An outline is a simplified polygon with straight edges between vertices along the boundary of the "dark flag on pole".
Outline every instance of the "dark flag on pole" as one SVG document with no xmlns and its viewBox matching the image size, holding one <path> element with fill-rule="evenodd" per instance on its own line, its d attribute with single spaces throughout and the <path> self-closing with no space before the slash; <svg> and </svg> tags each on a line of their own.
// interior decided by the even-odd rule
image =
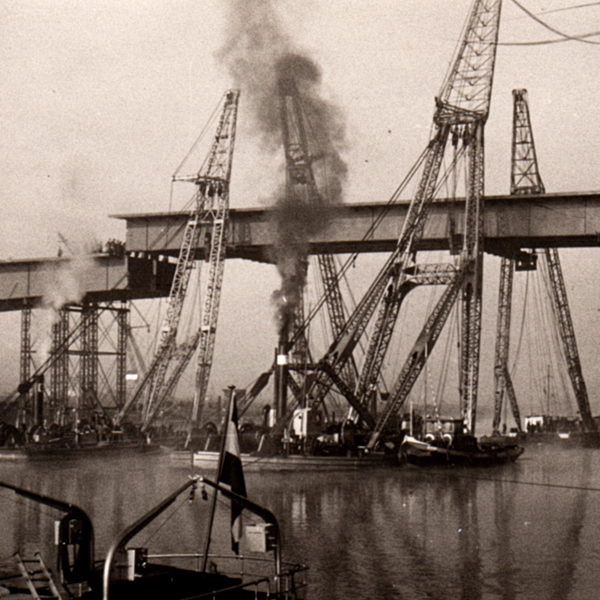
<svg viewBox="0 0 600 600">
<path fill-rule="evenodd" d="M 219 482 L 229 486 L 231 490 L 239 495 L 246 497 L 246 490 L 242 466 L 238 430 L 238 422 L 235 390 L 232 388 L 228 411 L 220 470 Z M 239 544 L 242 534 L 242 524 L 241 515 L 243 508 L 236 502 L 232 500 L 231 515 L 232 548 L 235 553 L 239 553 Z"/>
</svg>

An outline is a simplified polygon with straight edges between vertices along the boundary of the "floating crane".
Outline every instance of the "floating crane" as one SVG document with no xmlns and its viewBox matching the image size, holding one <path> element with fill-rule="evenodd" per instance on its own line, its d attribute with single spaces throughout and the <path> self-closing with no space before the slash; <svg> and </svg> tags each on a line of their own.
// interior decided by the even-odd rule
<svg viewBox="0 0 600 600">
<path fill-rule="evenodd" d="M 449 139 L 455 148 L 455 158 L 451 167 L 456 170 L 456 161 L 463 153 L 466 158 L 466 170 L 465 233 L 457 271 L 428 318 L 393 386 L 386 408 L 379 417 L 368 444 L 370 448 L 374 447 L 388 420 L 401 409 L 438 338 L 453 305 L 460 295 L 462 306 L 460 375 L 461 404 L 465 430 L 469 433 L 475 433 L 480 345 L 483 262 L 482 234 L 483 230 L 484 164 L 484 127 L 488 118 L 499 28 L 501 0 L 479 0 L 473 4 L 462 41 L 449 73 L 437 99 L 434 117 L 435 132 L 430 143 L 431 155 L 425 165 L 419 190 L 423 190 L 421 216 L 415 228 L 415 234 L 422 234 L 427 212 L 435 188 L 442 159 Z M 399 271 L 392 273 L 392 301 L 399 302 L 406 293 L 411 256 L 415 253 L 414 243 L 416 235 L 412 235 L 405 247 Z M 382 341 L 387 338 L 386 329 L 393 327 L 392 320 L 398 312 L 393 310 L 380 328 Z M 440 270 L 439 284 L 447 283 L 449 270 L 448 265 Z"/>
<path fill-rule="evenodd" d="M 315 414 L 324 404 L 325 397 L 334 386 L 344 397 L 356 414 L 356 424 L 365 426 L 370 435 L 366 449 L 373 449 L 390 421 L 401 409 L 438 339 L 452 308 L 460 297 L 462 308 L 460 374 L 461 409 L 465 432 L 475 434 L 481 322 L 483 260 L 484 128 L 488 118 L 500 20 L 501 0 L 475 0 L 470 11 L 463 37 L 436 102 L 433 134 L 426 149 L 390 201 L 397 200 L 408 181 L 420 170 L 421 174 L 417 190 L 410 203 L 395 249 L 348 318 L 335 332 L 332 344 L 317 363 L 301 365 L 311 374 L 305 379 L 307 408 Z M 460 164 L 465 167 L 465 228 L 458 264 L 417 264 L 416 257 L 418 244 L 423 235 L 430 207 L 435 196 L 451 175 L 457 181 L 456 172 Z M 382 369 L 402 302 L 411 290 L 420 285 L 440 285 L 446 288 L 428 317 L 391 390 L 384 409 L 377 415 L 377 383 L 382 380 Z M 346 370 L 353 360 L 354 352 L 377 313 L 366 356 L 353 389 L 346 380 Z M 441 175 L 444 156 L 449 143 L 454 147 L 454 156 L 448 168 Z M 289 409 L 270 432 L 276 436 L 290 417 Z M 253 388 L 263 385 L 269 373 L 264 373 Z M 318 304 L 319 309 L 324 302 L 323 297 Z"/>
<path fill-rule="evenodd" d="M 282 78 L 279 84 L 281 100 L 281 116 L 286 165 L 286 201 L 295 205 L 300 205 L 309 211 L 311 221 L 323 221 L 327 216 L 321 212 L 327 210 L 328 201 L 320 193 L 313 168 L 313 162 L 324 157 L 310 150 L 306 119 L 301 95 L 292 76 Z M 343 300 L 339 285 L 339 278 L 333 256 L 328 253 L 320 253 L 317 258 L 332 331 L 334 337 L 342 331 L 346 318 Z M 288 346 L 297 348 L 303 356 L 308 357 L 308 345 L 305 338 L 304 317 L 302 309 L 303 303 L 299 301 L 295 317 L 290 332 L 284 327 L 280 334 L 281 352 L 286 352 Z M 294 386 L 289 373 L 284 370 L 277 370 L 276 375 L 279 399 L 278 416 L 284 416 L 287 408 L 284 398 L 286 385 L 291 385 L 297 389 L 297 404 L 304 403 L 302 391 L 298 385 Z M 346 384 L 353 388 L 356 377 L 355 364 L 350 360 L 344 369 L 343 376 Z M 297 222 L 296 227 L 303 226 Z"/>
<path fill-rule="evenodd" d="M 319 362 L 313 365 L 307 392 L 308 408 L 315 411 L 321 407 L 328 392 L 334 385 L 356 412 L 358 420 L 372 432 L 367 447 L 373 448 L 391 417 L 400 410 L 437 340 L 451 309 L 460 296 L 462 303 L 461 403 L 466 431 L 474 434 L 477 397 L 481 319 L 483 253 L 482 243 L 483 201 L 483 131 L 488 116 L 497 45 L 501 0 L 476 0 L 470 12 L 464 36 L 436 103 L 434 119 L 435 130 L 427 148 L 409 175 L 413 176 L 422 167 L 420 183 L 409 208 L 395 249 L 348 319 L 334 330 L 334 341 Z M 465 210 L 465 232 L 459 264 L 419 265 L 416 261 L 416 245 L 422 237 L 432 199 L 450 174 L 439 175 L 449 139 L 455 150 L 449 174 L 454 172 L 460 160 L 466 157 L 467 183 Z M 375 414 L 373 396 L 402 302 L 408 293 L 418 285 L 445 285 L 446 289 L 428 318 L 390 394 L 385 410 L 379 415 Z M 378 315 L 357 385 L 352 390 L 344 375 L 353 358 L 353 353 L 377 311 Z M 288 160 L 288 169 L 295 165 Z M 289 419 L 289 410 L 283 420 Z"/>
<path fill-rule="evenodd" d="M 553 313 L 556 317 L 568 369 L 584 431 L 596 431 L 596 426 L 591 414 L 589 400 L 581 366 L 558 250 L 554 248 L 546 248 L 542 255 L 548 267 L 549 280 L 553 304 Z M 501 267 L 495 369 L 495 404 L 493 424 L 493 431 L 499 433 L 504 394 L 508 396 L 518 432 L 522 430 L 518 405 L 508 368 L 508 356 L 510 336 L 510 316 L 513 274 L 515 270 L 531 269 L 535 268 L 535 261 L 527 255 L 520 254 L 520 262 L 512 257 L 502 257 Z M 532 129 L 526 89 L 513 90 L 513 128 L 511 162 L 511 195 L 542 194 L 546 192 L 539 170 Z"/>
<path fill-rule="evenodd" d="M 195 351 L 199 347 L 194 400 L 191 420 L 192 425 L 198 421 L 206 393 L 213 353 L 225 257 L 225 239 L 229 206 L 229 187 L 236 128 L 239 90 L 228 90 L 222 100 L 222 108 L 213 144 L 199 172 L 193 176 L 174 176 L 174 181 L 192 181 L 197 187 L 193 206 L 186 224 L 168 301 L 167 311 L 161 330 L 159 343 L 153 359 L 136 389 L 114 419 L 116 425 L 120 424 L 130 408 L 146 395 L 143 405 L 142 424 L 141 429 L 145 432 L 162 404 L 173 390 Z M 195 262 L 195 252 L 203 226 L 210 237 L 209 270 L 200 328 L 182 343 L 177 344 L 177 335 L 182 311 L 192 270 Z"/>
<path fill-rule="evenodd" d="M 436 103 L 434 119 L 435 130 L 424 156 L 420 184 L 410 205 L 396 248 L 351 315 L 318 365 L 318 381 L 321 390 L 327 389 L 324 379 L 335 384 L 372 432 L 368 447 L 373 448 L 389 419 L 401 409 L 412 386 L 437 340 L 451 308 L 460 295 L 462 302 L 461 401 L 466 430 L 474 434 L 478 383 L 481 316 L 483 168 L 483 131 L 488 116 L 497 43 L 501 3 L 497 0 L 477 0 L 471 9 L 464 36 Z M 452 169 L 456 168 L 457 159 L 467 156 L 467 182 L 465 216 L 466 229 L 458 269 L 452 265 L 436 265 L 425 268 L 415 264 L 416 244 L 422 236 L 430 205 L 441 182 L 439 177 L 445 150 L 450 139 L 456 148 Z M 429 317 L 394 386 L 384 411 L 376 418 L 369 409 L 371 401 L 368 394 L 380 372 L 402 301 L 410 290 L 423 283 L 448 285 Z M 378 316 L 361 375 L 357 396 L 343 384 L 341 374 L 371 319 L 378 310 Z M 314 383 L 311 403 L 316 408 L 323 400 L 323 394 Z"/>
</svg>

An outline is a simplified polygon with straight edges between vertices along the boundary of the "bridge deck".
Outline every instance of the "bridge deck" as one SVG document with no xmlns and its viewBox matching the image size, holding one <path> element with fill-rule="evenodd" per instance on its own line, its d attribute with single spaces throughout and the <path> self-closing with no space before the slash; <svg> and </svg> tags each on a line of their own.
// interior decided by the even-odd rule
<svg viewBox="0 0 600 600">
<path fill-rule="evenodd" d="M 510 255 L 520 248 L 567 247 L 598 246 L 600 238 L 600 191 L 587 193 L 549 194 L 534 196 L 497 196 L 485 198 L 484 230 L 486 251 L 501 255 Z M 339 253 L 391 251 L 394 247 L 406 216 L 408 203 L 390 205 L 372 203 L 364 204 L 342 205 L 333 209 L 329 225 L 321 235 L 310 240 L 310 253 L 328 252 Z M 167 213 L 121 215 L 116 216 L 127 221 L 127 250 L 177 256 L 188 214 Z M 269 262 L 269 251 L 274 241 L 273 208 L 231 210 L 227 252 L 227 257 Z M 454 230 L 455 235 L 461 236 L 464 230 L 462 210 L 464 200 L 450 201 L 436 201 L 431 208 L 420 248 L 424 250 L 449 249 L 450 232 Z M 373 233 L 367 234 L 384 209 L 386 213 L 385 218 Z M 198 248 L 199 254 L 204 255 L 204 248 Z M 207 235 L 201 235 L 200 239 L 205 240 Z"/>
<path fill-rule="evenodd" d="M 101 302 L 155 297 L 168 295 L 174 270 L 173 257 L 178 255 L 187 214 L 183 213 L 117 215 L 126 222 L 126 257 L 99 255 L 82 259 L 54 258 L 0 262 L 0 311 L 15 310 L 63 298 Z M 485 251 L 493 254 L 511 256 L 519 249 L 553 247 L 587 247 L 600 245 L 600 192 L 532 195 L 486 197 L 484 221 Z M 393 249 L 406 215 L 408 202 L 389 206 L 379 203 L 343 205 L 332 211 L 330 224 L 319 237 L 310 240 L 309 248 L 312 253 L 388 252 Z M 231 209 L 228 234 L 227 257 L 270 262 L 270 250 L 274 240 L 273 209 Z M 420 246 L 421 250 L 449 250 L 452 230 L 458 245 L 463 232 L 462 201 L 436 201 L 431 209 Z M 386 214 L 380 225 L 367 235 L 384 210 Z M 201 244 L 196 253 L 198 260 L 205 257 L 205 246 Z M 207 231 L 203 231 L 199 239 L 207 241 Z"/>
<path fill-rule="evenodd" d="M 158 297 L 168 295 L 174 271 L 174 265 L 166 261 L 160 261 L 153 257 L 117 257 L 105 255 L 94 255 L 87 257 L 74 259 L 64 258 L 45 258 L 30 260 L 0 262 L 0 311 L 20 310 L 25 307 L 50 306 L 59 306 L 63 303 L 75 303 L 84 299 L 89 302 L 103 302 Z"/>
</svg>

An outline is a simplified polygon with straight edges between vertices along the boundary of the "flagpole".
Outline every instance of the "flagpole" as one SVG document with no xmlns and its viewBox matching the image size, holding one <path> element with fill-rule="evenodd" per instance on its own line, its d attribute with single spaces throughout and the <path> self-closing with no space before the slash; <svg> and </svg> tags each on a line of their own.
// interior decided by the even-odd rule
<svg viewBox="0 0 600 600">
<path fill-rule="evenodd" d="M 221 448 L 220 451 L 217 472 L 217 482 L 221 481 L 223 467 L 228 425 L 232 417 L 233 404 L 235 393 L 235 386 L 229 386 L 230 394 L 229 403 L 226 418 L 224 424 Z M 206 572 L 213 525 L 218 493 L 216 489 L 213 498 L 211 508 L 209 524 L 207 535 L 204 555 L 202 572 Z"/>
</svg>

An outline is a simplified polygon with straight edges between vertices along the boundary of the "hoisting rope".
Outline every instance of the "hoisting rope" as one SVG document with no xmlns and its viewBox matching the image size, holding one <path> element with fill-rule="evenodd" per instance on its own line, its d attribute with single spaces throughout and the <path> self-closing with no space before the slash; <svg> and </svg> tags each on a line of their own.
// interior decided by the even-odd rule
<svg viewBox="0 0 600 600">
<path fill-rule="evenodd" d="M 548 266 L 542 254 L 538 263 L 539 277 L 531 278 L 531 273 L 527 272 L 517 347 L 509 371 L 513 380 L 523 363 L 521 357 L 524 349 L 525 337 L 527 337 L 527 363 L 529 367 L 529 382 L 540 376 L 539 383 L 535 383 L 529 388 L 539 391 L 550 385 L 543 375 L 549 367 L 556 378 L 559 397 L 566 399 L 568 409 L 573 413 L 573 391 L 567 379 L 567 359 L 557 324 L 559 319 L 553 301 Z M 533 400 L 545 411 L 550 410 L 546 403 L 551 396 L 548 388 L 544 397 L 530 398 L 530 409 L 533 409 Z"/>
<path fill-rule="evenodd" d="M 543 278 L 542 282 L 545 286 L 545 292 L 548 300 L 546 304 L 548 308 L 549 317 L 549 321 L 547 329 L 551 337 L 552 346 L 554 353 L 556 372 L 560 379 L 560 396 L 566 399 L 569 405 L 570 412 L 574 412 L 574 391 L 567 378 L 568 368 L 568 359 L 559 329 L 558 325 L 560 316 L 553 300 L 549 267 L 547 260 L 542 260 L 542 270 Z"/>
</svg>

